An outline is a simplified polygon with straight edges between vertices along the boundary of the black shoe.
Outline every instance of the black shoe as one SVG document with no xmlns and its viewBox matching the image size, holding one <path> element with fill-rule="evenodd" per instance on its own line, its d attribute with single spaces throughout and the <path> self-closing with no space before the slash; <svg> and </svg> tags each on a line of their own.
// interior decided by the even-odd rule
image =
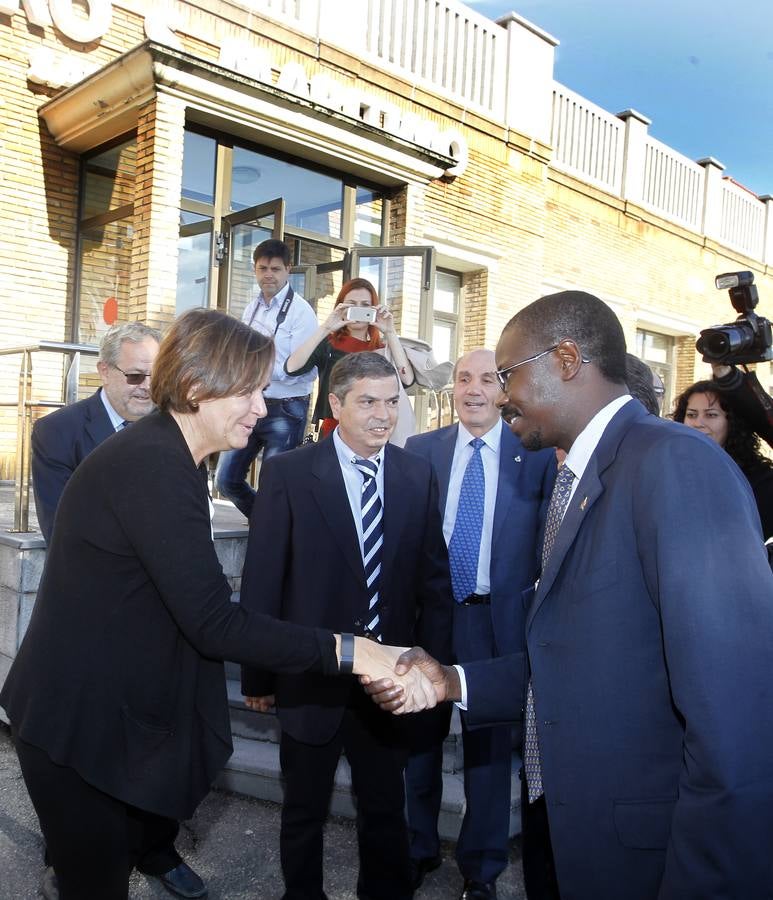
<svg viewBox="0 0 773 900">
<path fill-rule="evenodd" d="M 176 895 L 185 898 L 199 898 L 207 895 L 207 887 L 203 881 L 185 862 L 181 862 L 178 866 L 158 878 L 167 890 Z"/>
<path fill-rule="evenodd" d="M 59 900 L 59 893 L 57 880 L 53 867 L 49 865 L 45 870 L 41 883 L 40 892 L 44 900 Z"/>
<path fill-rule="evenodd" d="M 465 879 L 463 891 L 459 900 L 496 900 L 497 895 L 495 882 L 488 883 L 480 882 L 470 879 Z"/>
<path fill-rule="evenodd" d="M 438 855 L 431 857 L 411 858 L 411 869 L 413 889 L 417 890 L 422 884 L 426 875 L 436 870 L 442 863 L 442 857 Z"/>
</svg>

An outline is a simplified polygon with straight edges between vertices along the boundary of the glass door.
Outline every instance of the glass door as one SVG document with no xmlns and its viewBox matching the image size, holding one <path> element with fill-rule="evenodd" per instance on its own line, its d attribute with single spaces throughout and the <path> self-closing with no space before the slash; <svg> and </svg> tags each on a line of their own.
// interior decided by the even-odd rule
<svg viewBox="0 0 773 900">
<path fill-rule="evenodd" d="M 355 248 L 350 253 L 350 277 L 365 277 L 375 286 L 381 301 L 391 309 L 402 336 L 418 338 L 431 345 L 433 338 L 433 288 L 435 280 L 435 249 L 430 246 Z M 430 394 L 425 391 L 416 391 L 411 398 L 416 419 L 416 429 L 420 432 L 437 423 L 440 417 L 433 411 L 437 404 L 431 405 Z"/>
<path fill-rule="evenodd" d="M 350 252 L 350 276 L 367 278 L 376 287 L 380 300 L 392 310 L 396 322 L 400 323 L 401 334 L 431 342 L 433 335 L 432 297 L 435 271 L 435 249 L 431 246 L 356 248 Z"/>
<path fill-rule="evenodd" d="M 256 285 L 252 253 L 257 245 L 267 239 L 283 239 L 285 203 L 281 197 L 271 201 L 222 217 L 222 231 L 218 237 L 216 256 L 220 265 L 225 265 L 225 272 L 220 281 L 219 307 L 240 318 L 253 296 Z"/>
</svg>

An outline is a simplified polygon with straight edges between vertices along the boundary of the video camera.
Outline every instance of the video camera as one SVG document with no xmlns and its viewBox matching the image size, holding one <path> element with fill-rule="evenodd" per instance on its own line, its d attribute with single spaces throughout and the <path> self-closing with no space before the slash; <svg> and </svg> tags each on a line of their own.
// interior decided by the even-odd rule
<svg viewBox="0 0 773 900">
<path fill-rule="evenodd" d="M 773 359 L 773 334 L 770 321 L 757 315 L 753 311 L 759 301 L 757 288 L 753 284 L 754 276 L 751 271 L 721 274 L 715 278 L 715 287 L 720 290 L 728 290 L 733 307 L 740 314 L 735 322 L 720 325 L 702 330 L 696 344 L 697 351 L 701 353 L 705 362 L 722 364 L 728 366 L 769 361 Z"/>
</svg>

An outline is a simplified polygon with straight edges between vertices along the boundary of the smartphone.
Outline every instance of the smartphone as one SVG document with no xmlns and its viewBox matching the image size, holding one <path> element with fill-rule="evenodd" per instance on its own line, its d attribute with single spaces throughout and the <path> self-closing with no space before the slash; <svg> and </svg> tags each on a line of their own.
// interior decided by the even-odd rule
<svg viewBox="0 0 773 900">
<path fill-rule="evenodd" d="M 347 321 L 366 322 L 370 324 L 374 324 L 377 316 L 377 308 L 372 306 L 367 307 L 357 306 L 352 306 L 347 308 L 345 317 Z"/>
</svg>

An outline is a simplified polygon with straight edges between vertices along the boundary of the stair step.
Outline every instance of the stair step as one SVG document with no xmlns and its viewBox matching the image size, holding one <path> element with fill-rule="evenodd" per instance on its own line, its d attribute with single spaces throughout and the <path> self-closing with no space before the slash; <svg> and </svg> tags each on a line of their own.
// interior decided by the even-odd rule
<svg viewBox="0 0 773 900">
<path fill-rule="evenodd" d="M 238 679 L 230 676 L 227 683 L 234 747 L 234 753 L 219 776 L 216 783 L 220 788 L 259 799 L 282 803 L 281 771 L 279 761 L 279 724 L 275 713 L 258 713 L 245 707 Z M 451 730 L 444 743 L 443 766 L 443 795 L 438 825 L 440 836 L 446 840 L 457 840 L 465 808 L 462 765 L 462 751 L 461 728 L 457 710 L 452 717 Z M 348 763 L 343 756 L 337 767 L 330 813 L 348 818 L 355 818 L 356 812 L 351 787 L 351 775 Z M 521 762 L 514 753 L 511 786 L 511 805 L 510 836 L 520 833 L 520 783 L 517 775 Z"/>
</svg>

